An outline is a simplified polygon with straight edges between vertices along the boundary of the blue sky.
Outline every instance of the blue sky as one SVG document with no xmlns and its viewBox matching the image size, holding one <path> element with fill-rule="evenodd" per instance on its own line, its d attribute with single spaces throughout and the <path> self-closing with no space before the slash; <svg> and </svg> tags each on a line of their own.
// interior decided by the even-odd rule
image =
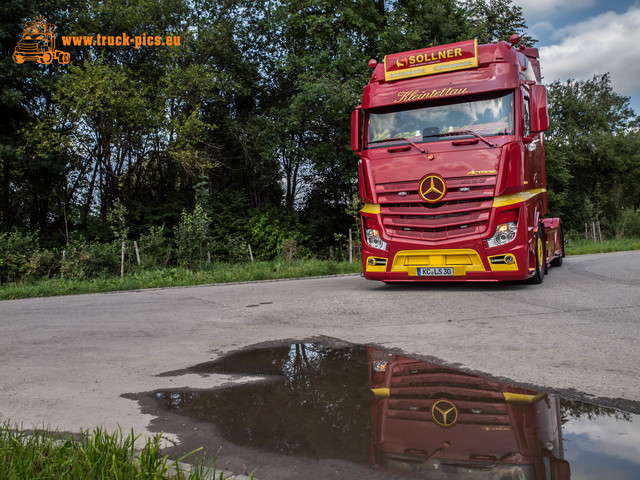
<svg viewBox="0 0 640 480">
<path fill-rule="evenodd" d="M 640 114 L 640 0 L 513 0 L 513 4 L 522 7 L 528 30 L 528 34 L 539 40 L 540 58 L 544 83 L 548 84 L 556 80 L 565 81 L 569 79 L 584 80 L 592 78 L 594 74 L 611 73 L 612 87 L 617 93 L 631 98 L 631 105 L 637 114 Z"/>
</svg>

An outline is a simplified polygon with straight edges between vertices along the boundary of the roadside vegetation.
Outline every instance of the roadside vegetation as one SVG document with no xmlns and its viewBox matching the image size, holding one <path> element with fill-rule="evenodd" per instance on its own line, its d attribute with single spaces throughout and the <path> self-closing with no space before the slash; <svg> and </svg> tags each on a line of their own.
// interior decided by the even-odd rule
<svg viewBox="0 0 640 480">
<path fill-rule="evenodd" d="M 117 272 L 119 267 L 115 261 L 102 266 L 96 258 L 86 257 L 84 266 L 79 260 L 69 260 L 71 266 L 58 263 L 43 275 L 37 263 L 41 257 L 50 258 L 51 252 L 38 251 L 34 253 L 23 252 L 22 263 L 17 261 L 17 253 L 12 258 L 14 270 L 8 271 L 7 253 L 0 250 L 0 279 L 4 275 L 5 282 L 0 285 L 0 300 L 79 294 L 135 290 L 147 288 L 177 287 L 210 284 L 298 278 L 342 274 L 359 273 L 361 269 L 360 260 L 356 255 L 352 262 L 344 260 L 292 259 L 277 258 L 271 261 L 219 262 L 204 263 L 193 269 L 183 266 L 161 267 L 152 268 L 127 264 L 126 274 L 121 277 Z M 567 256 L 633 250 L 640 250 L 640 237 L 628 237 L 598 241 L 588 240 L 575 235 L 568 235 L 566 241 L 566 252 Z M 110 245 L 104 245 L 96 250 L 107 251 Z M 12 280 L 7 282 L 7 276 Z"/>
<path fill-rule="evenodd" d="M 358 160 L 350 149 L 350 113 L 361 102 L 363 89 L 371 75 L 369 59 L 382 60 L 386 54 L 472 39 L 484 44 L 519 34 L 525 44 L 534 47 L 522 9 L 509 0 L 411 0 L 391 2 L 365 0 L 248 2 L 244 0 L 128 0 L 126 10 L 117 2 L 78 0 L 69 3 L 4 0 L 0 42 L 2 52 L 13 52 L 28 20 L 43 15 L 61 36 L 145 32 L 180 36 L 180 45 L 134 49 L 79 46 L 66 48 L 72 59 L 68 65 L 15 65 L 8 54 L 0 74 L 0 248 L 0 284 L 3 292 L 28 284 L 32 295 L 93 291 L 266 278 L 271 267 L 258 262 L 276 262 L 277 276 L 284 275 L 284 263 L 327 262 L 331 271 L 345 271 L 330 264 L 345 260 L 350 230 L 353 252 L 358 252 Z M 628 99 L 614 91 L 610 76 L 605 73 L 583 80 L 556 81 L 548 85 L 550 124 L 545 137 L 549 216 L 562 218 L 566 231 L 606 238 L 640 238 L 640 122 Z M 241 271 L 227 276 L 222 270 Z"/>
<path fill-rule="evenodd" d="M 640 250 L 640 238 L 634 238 L 608 239 L 601 242 L 597 241 L 581 239 L 576 241 L 571 241 L 567 243 L 565 248 L 567 255 L 577 255 L 603 253 L 607 253 L 621 251 Z"/>
<path fill-rule="evenodd" d="M 29 278 L 16 282 L 7 283 L 0 286 L 0 300 L 61 295 L 133 290 L 148 288 L 154 288 L 251 281 L 307 277 L 361 272 L 360 260 L 351 263 L 345 261 L 301 260 L 289 261 L 275 260 L 273 261 L 248 262 L 235 264 L 223 263 L 213 263 L 196 270 L 179 267 L 163 268 L 152 270 L 136 270 L 122 278 L 111 273 L 102 273 L 94 278 L 84 279 L 52 277 L 48 278 Z"/>
<path fill-rule="evenodd" d="M 27 432 L 17 428 L 13 430 L 6 421 L 0 428 L 0 478 L 8 480 L 57 479 L 77 479 L 92 480 L 105 479 L 136 480 L 140 479 L 171 480 L 212 480 L 218 478 L 223 479 L 223 474 L 216 472 L 215 461 L 208 467 L 198 461 L 196 455 L 202 453 L 200 449 L 172 461 L 161 450 L 162 438 L 160 434 L 146 440 L 141 449 L 136 449 L 136 443 L 141 438 L 132 432 L 125 436 L 121 430 L 110 434 L 99 428 L 91 432 L 82 432 L 78 438 L 56 432 L 44 431 Z M 196 463 L 187 467 L 181 462 L 193 459 Z"/>
</svg>

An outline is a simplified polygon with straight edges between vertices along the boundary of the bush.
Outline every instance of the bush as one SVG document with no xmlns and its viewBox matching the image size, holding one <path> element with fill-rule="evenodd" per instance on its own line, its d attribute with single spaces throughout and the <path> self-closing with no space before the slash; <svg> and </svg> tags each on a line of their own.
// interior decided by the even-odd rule
<svg viewBox="0 0 640 480">
<path fill-rule="evenodd" d="M 282 251 L 283 242 L 290 242 L 302 243 L 302 228 L 296 214 L 286 212 L 272 208 L 268 208 L 263 211 L 254 213 L 248 221 L 248 226 L 250 238 L 249 243 L 251 244 L 253 252 L 255 258 L 261 260 L 271 260 L 277 257 Z"/>
<path fill-rule="evenodd" d="M 87 242 L 82 236 L 77 240 L 75 240 L 65 247 L 65 259 L 62 263 L 61 269 L 61 273 L 65 278 L 78 279 L 91 279 L 106 274 L 114 274 L 116 275 L 120 273 L 121 250 L 121 243 L 117 241 L 110 243 Z"/>
<path fill-rule="evenodd" d="M 20 232 L 14 231 L 12 232 L 0 234 L 0 283 L 12 281 L 21 280 L 32 270 L 31 260 L 31 255 L 39 251 L 39 244 L 37 234 L 33 233 L 28 233 L 24 234 Z"/>
<path fill-rule="evenodd" d="M 191 214 L 184 210 L 182 211 L 180 224 L 175 228 L 175 234 L 177 249 L 177 256 L 179 264 L 186 268 L 193 268 L 203 264 L 207 254 L 210 237 L 209 231 L 210 219 L 202 206 L 198 203 Z"/>
<path fill-rule="evenodd" d="M 228 260 L 233 263 L 237 263 L 249 261 L 250 257 L 248 247 L 248 245 L 244 238 L 240 235 L 235 234 L 227 236 L 227 240 L 225 248 Z"/>
<path fill-rule="evenodd" d="M 626 209 L 623 213 L 617 227 L 616 237 L 619 238 L 631 237 L 638 238 L 640 237 L 640 209 Z"/>
<path fill-rule="evenodd" d="M 164 225 L 160 227 L 150 226 L 148 233 L 140 236 L 139 245 L 139 249 L 142 266 L 152 268 L 165 267 L 169 261 L 171 253 L 171 241 L 165 237 L 165 229 Z"/>
<path fill-rule="evenodd" d="M 55 276 L 60 272 L 61 264 L 61 255 L 59 252 L 50 250 L 35 250 L 29 257 L 29 263 L 27 275 L 29 277 L 42 278 L 49 278 Z"/>
</svg>

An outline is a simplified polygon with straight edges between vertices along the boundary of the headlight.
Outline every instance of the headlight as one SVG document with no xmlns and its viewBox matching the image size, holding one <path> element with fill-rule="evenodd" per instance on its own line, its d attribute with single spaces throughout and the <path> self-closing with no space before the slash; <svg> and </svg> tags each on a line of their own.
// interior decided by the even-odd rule
<svg viewBox="0 0 640 480">
<path fill-rule="evenodd" d="M 369 246 L 378 249 L 383 250 L 387 250 L 387 243 L 383 241 L 380 235 L 378 230 L 374 229 L 366 228 L 365 230 L 366 240 Z"/>
<path fill-rule="evenodd" d="M 498 246 L 503 245 L 510 242 L 515 238 L 517 231 L 517 222 L 511 222 L 498 225 L 495 232 L 493 236 L 487 240 L 488 247 L 494 247 Z"/>
<path fill-rule="evenodd" d="M 382 361 L 373 361 L 373 371 L 376 373 L 382 373 L 386 372 L 387 368 L 388 362 Z"/>
</svg>

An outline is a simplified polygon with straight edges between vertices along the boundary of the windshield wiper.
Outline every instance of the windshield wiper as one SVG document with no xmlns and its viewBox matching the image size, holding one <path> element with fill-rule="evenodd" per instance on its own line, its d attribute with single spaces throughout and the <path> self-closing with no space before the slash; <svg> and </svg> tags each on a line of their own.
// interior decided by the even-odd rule
<svg viewBox="0 0 640 480">
<path fill-rule="evenodd" d="M 424 155 L 428 160 L 432 160 L 434 159 L 427 155 L 428 151 L 424 149 L 415 143 L 411 140 L 405 137 L 395 137 L 393 138 L 388 138 L 371 142 L 369 143 L 383 143 L 397 141 L 405 141 L 407 142 L 414 147 Z"/>
<path fill-rule="evenodd" d="M 471 130 L 458 130 L 456 131 L 441 133 L 437 136 L 448 136 L 467 135 L 471 135 L 476 137 L 489 146 L 493 148 L 497 147 L 497 144 L 492 143 L 485 138 L 481 135 Z"/>
</svg>

